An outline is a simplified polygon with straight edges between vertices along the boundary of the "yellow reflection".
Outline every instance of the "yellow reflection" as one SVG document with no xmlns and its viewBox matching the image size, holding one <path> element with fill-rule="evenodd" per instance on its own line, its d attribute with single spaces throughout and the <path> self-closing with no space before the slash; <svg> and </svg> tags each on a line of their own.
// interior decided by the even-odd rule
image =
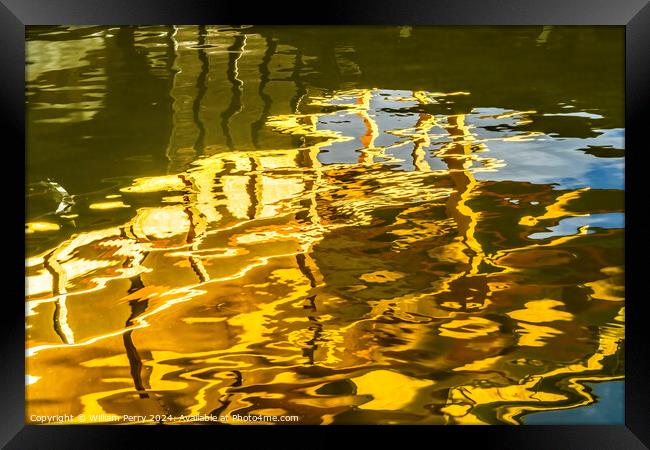
<svg viewBox="0 0 650 450">
<path fill-rule="evenodd" d="M 624 273 L 622 267 L 616 266 L 602 268 L 601 272 L 608 277 L 603 279 L 591 282 L 585 283 L 585 286 L 591 288 L 592 292 L 591 298 L 610 301 L 624 301 L 624 288 L 623 277 Z"/>
<path fill-rule="evenodd" d="M 538 217 L 528 216 L 522 217 L 519 223 L 522 225 L 532 226 L 543 220 L 556 219 L 571 216 L 583 216 L 589 214 L 576 214 L 567 209 L 569 204 L 580 197 L 582 193 L 587 191 L 591 188 L 584 188 L 569 192 L 568 192 L 559 196 L 552 205 L 547 206 L 544 214 Z"/>
<path fill-rule="evenodd" d="M 181 206 L 167 206 L 169 207 L 150 209 L 143 209 L 139 211 L 138 215 L 134 220 L 133 231 L 140 236 L 145 236 L 157 239 L 166 239 L 182 233 L 186 233 L 189 229 L 190 222 L 184 210 Z"/>
<path fill-rule="evenodd" d="M 533 323 L 538 323 L 558 321 L 570 321 L 574 316 L 570 313 L 554 309 L 556 307 L 565 305 L 562 302 L 554 300 L 546 299 L 533 301 L 525 303 L 525 309 L 509 312 L 507 315 L 517 320 Z"/>
<path fill-rule="evenodd" d="M 125 204 L 121 201 L 113 201 L 111 202 L 104 202 L 94 203 L 90 205 L 89 206 L 90 209 L 100 210 L 104 210 L 120 208 L 128 208 L 131 206 Z"/>
<path fill-rule="evenodd" d="M 360 409 L 375 410 L 403 410 L 413 399 L 421 389 L 433 385 L 433 382 L 428 380 L 420 380 L 395 372 L 387 370 L 374 370 L 364 375 L 352 379 L 357 388 L 357 395 L 366 395 L 371 396 L 372 400 L 359 406 Z"/>
<path fill-rule="evenodd" d="M 465 320 L 453 320 L 440 326 L 440 335 L 443 336 L 459 339 L 472 339 L 477 337 L 486 336 L 499 330 L 499 324 L 495 322 L 479 317 L 473 317 Z"/>
<path fill-rule="evenodd" d="M 350 411 L 360 414 L 356 420 L 437 423 L 519 423 L 521 415 L 536 410 L 573 407 L 594 402 L 583 381 L 613 379 L 624 336 L 623 283 L 623 269 L 605 249 L 617 235 L 602 235 L 594 245 L 586 231 L 536 244 L 518 234 L 522 227 L 576 215 L 574 204 L 587 190 L 563 192 L 527 183 L 514 185 L 545 209 L 536 217 L 522 207 L 503 212 L 508 185 L 475 176 L 479 172 L 498 170 L 506 163 L 488 157 L 491 143 L 535 138 L 536 132 L 482 139 L 473 114 L 413 113 L 397 125 L 378 120 L 381 89 L 355 89 L 312 100 L 309 113 L 271 116 L 266 124 L 270 130 L 305 140 L 291 149 L 227 150 L 216 145 L 180 173 L 135 179 L 120 192 L 135 206 L 140 194 L 162 193 L 165 200 L 138 208 L 124 224 L 101 230 L 81 230 L 26 261 L 27 366 L 33 381 L 28 387 L 28 411 L 49 412 L 65 407 L 84 414 L 165 413 L 172 410 L 195 414 L 215 411 L 300 412 L 308 423 L 332 423 Z M 439 97 L 469 94 L 389 91 L 391 101 L 402 102 L 408 108 L 435 104 Z M 189 27 L 176 27 L 172 39 L 190 61 L 199 61 L 181 47 L 197 37 Z M 570 295 L 592 298 L 587 315 L 571 307 Z M 535 111 L 493 113 L 490 118 L 524 120 Z M 584 278 L 564 273 L 579 257 L 584 265 Z M 258 70 L 240 52 L 235 71 Z M 228 52 L 214 51 L 208 61 L 227 65 Z M 127 207 L 121 200 L 91 204 L 91 208 Z M 34 231 L 58 231 L 58 224 L 30 224 Z M 386 147 L 379 145 L 387 134 L 400 142 Z M 262 44 L 251 36 L 246 42 L 250 48 Z M 598 328 L 596 338 L 584 332 Z M 219 33 L 205 39 L 222 39 Z"/>
<path fill-rule="evenodd" d="M 121 189 L 122 192 L 133 193 L 140 193 L 157 192 L 182 190 L 185 186 L 181 178 L 175 175 L 171 175 L 167 176 L 162 176 L 134 179 L 132 186 L 126 187 Z"/>
<path fill-rule="evenodd" d="M 46 222 L 27 222 L 26 225 L 25 233 L 29 234 L 31 233 L 49 231 L 55 231 L 60 229 L 60 226 L 58 224 Z"/>
</svg>

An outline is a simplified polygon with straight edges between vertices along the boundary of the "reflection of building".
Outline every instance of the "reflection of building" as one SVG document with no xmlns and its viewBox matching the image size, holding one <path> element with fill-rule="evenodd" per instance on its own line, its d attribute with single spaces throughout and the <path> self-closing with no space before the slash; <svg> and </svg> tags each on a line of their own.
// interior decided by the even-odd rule
<svg viewBox="0 0 650 450">
<path fill-rule="evenodd" d="M 604 379 L 621 373 L 612 358 L 618 354 L 622 328 L 617 260 L 598 242 L 609 237 L 582 233 L 530 243 L 528 230 L 581 213 L 580 201 L 593 191 L 553 191 L 547 186 L 520 186 L 523 197 L 539 206 L 513 205 L 499 194 L 498 183 L 475 180 L 474 172 L 499 166 L 499 162 L 475 154 L 490 143 L 473 135 L 467 116 L 420 114 L 402 128 L 386 130 L 373 102 L 383 101 L 378 90 L 355 90 L 311 103 L 312 113 L 272 116 L 268 123 L 274 131 L 301 137 L 308 145 L 293 149 L 230 151 L 205 145 L 205 156 L 182 173 L 138 179 L 122 191 L 122 198 L 92 205 L 98 209 L 145 202 L 128 224 L 76 235 L 56 248 L 28 260 L 28 371 L 35 381 L 27 390 L 33 410 L 50 412 L 62 400 L 73 413 L 196 413 L 245 411 L 272 408 L 300 412 L 309 422 L 329 421 L 337 412 L 353 422 L 356 414 L 395 415 L 395 420 L 423 420 L 471 423 L 489 422 L 495 413 L 505 422 L 529 410 L 574 406 L 594 401 L 577 380 Z M 581 302 L 598 297 L 605 320 L 600 324 L 599 347 L 591 349 L 584 330 L 591 325 L 569 311 L 567 292 Z M 544 268 L 567 267 L 586 252 L 591 261 L 572 279 Z M 66 383 L 50 379 L 46 372 L 62 354 L 74 363 L 65 369 Z M 492 218 L 472 206 L 478 197 L 499 209 L 501 224 L 485 226 Z M 435 95 L 419 92 L 392 101 L 416 105 L 435 100 Z M 360 135 L 348 134 L 343 119 L 360 121 Z M 554 380 L 567 380 L 572 389 L 558 392 Z M 339 106 L 333 113 L 316 112 L 332 103 Z M 583 336 L 585 343 L 574 348 L 565 344 Z M 498 239 L 484 240 L 485 232 L 503 233 Z M 392 133 L 398 141 L 379 146 Z M 324 165 L 320 158 L 341 159 Z M 247 397 L 261 389 L 268 395 Z"/>
<path fill-rule="evenodd" d="M 173 83 L 170 94 L 173 99 L 174 128 L 167 151 L 171 171 L 179 170 L 205 152 L 207 145 L 213 151 L 219 148 L 245 150 L 279 145 L 278 136 L 273 135 L 273 143 L 269 142 L 269 135 L 263 126 L 269 114 L 295 112 L 300 99 L 305 92 L 295 72 L 300 68 L 300 55 L 293 55 L 293 50 L 271 39 L 265 39 L 257 34 L 243 34 L 236 30 L 208 27 L 175 27 L 170 39 L 174 42 Z M 285 147 L 293 146 L 288 138 Z M 288 99 L 286 103 L 279 104 L 280 99 Z"/>
<path fill-rule="evenodd" d="M 430 27 L 399 28 L 297 27 L 152 26 L 148 27 L 68 27 L 64 29 L 32 28 L 28 37 L 28 57 L 36 63 L 28 66 L 28 145 L 30 183 L 52 177 L 73 195 L 103 196 L 103 190 L 141 174 L 183 171 L 196 156 L 225 151 L 265 148 L 294 148 L 302 142 L 294 135 L 279 136 L 263 125 L 269 117 L 309 112 L 306 99 L 343 86 L 400 88 L 405 78 L 412 89 L 472 90 L 472 96 L 455 96 L 453 102 L 430 103 L 422 116 L 469 114 L 476 103 L 517 110 L 533 108 L 545 112 L 562 112 L 560 105 L 568 98 L 575 99 L 574 107 L 604 112 L 598 126 L 608 129 L 622 127 L 622 101 L 608 92 L 619 92 L 623 73 L 615 70 L 622 35 L 619 30 L 594 30 L 555 27 L 546 44 L 564 39 L 580 45 L 581 53 L 594 56 L 579 61 L 569 60 L 552 45 L 540 53 L 535 53 L 541 26 L 500 31 L 483 29 L 470 33 L 459 30 Z M 570 128 L 562 125 L 568 118 L 545 114 L 531 114 L 525 128 L 582 138 L 596 134 L 585 121 L 576 120 Z M 486 65 L 491 61 L 521 61 L 524 54 L 529 64 L 499 64 L 481 77 L 465 68 Z M 529 87 L 544 79 L 546 95 L 530 98 Z M 81 178 L 68 168 L 67 160 L 74 160 L 79 171 L 90 175 Z M 34 243 L 37 253 L 54 243 L 44 238 L 44 242 Z M 414 150 L 421 156 L 414 163 L 425 164 L 426 152 Z M 81 216 L 81 229 L 93 221 Z M 581 73 L 601 73 L 599 77 L 583 77 Z M 474 50 L 458 53 L 458 47 Z M 70 228 L 62 227 L 60 233 L 70 232 Z M 511 46 L 515 40 L 523 45 Z"/>
<path fill-rule="evenodd" d="M 440 114 L 468 113 L 476 103 L 510 109 L 522 108 L 551 111 L 568 98 L 575 98 L 578 106 L 585 102 L 585 109 L 595 107 L 590 102 L 592 93 L 602 89 L 601 85 L 622 86 L 622 72 L 600 71 L 606 79 L 573 78 L 573 74 L 583 73 L 587 69 L 569 70 L 566 57 L 548 58 L 550 49 L 538 55 L 525 46 L 510 46 L 513 39 L 526 40 L 534 49 L 541 29 L 511 30 L 509 34 L 488 29 L 476 30 L 477 34 L 418 26 L 409 31 L 407 38 L 395 39 L 400 32 L 399 28 L 369 29 L 361 34 L 358 29 L 257 27 L 245 28 L 173 26 L 168 42 L 173 51 L 169 59 L 174 79 L 169 94 L 173 103 L 174 130 L 166 151 L 172 171 L 183 167 L 202 152 L 205 145 L 234 149 L 268 148 L 272 146 L 293 147 L 295 143 L 280 141 L 261 126 L 269 115 L 294 114 L 303 109 L 301 101 L 306 94 L 319 95 L 322 89 L 361 86 L 379 86 L 398 89 L 406 69 L 410 83 L 423 89 L 431 89 L 431 73 L 436 72 L 435 87 L 449 90 L 472 89 L 472 98 L 460 98 L 453 104 L 440 103 Z M 557 39 L 570 39 L 571 33 L 580 33 L 581 42 L 593 42 L 593 46 L 585 44 L 584 52 L 608 52 L 608 57 L 584 58 L 592 64 L 608 60 L 622 35 L 613 29 L 608 36 L 567 28 L 558 28 L 553 31 Z M 499 66 L 480 77 L 467 70 L 468 62 L 458 56 L 458 45 L 482 49 L 472 53 L 472 66 L 481 64 L 480 60 L 520 61 L 522 51 L 532 63 Z M 547 95 L 521 102 L 522 92 L 529 93 L 530 82 L 521 83 L 553 70 L 566 76 L 544 76 L 545 83 L 560 83 L 547 86 Z M 536 128 L 565 135 L 567 131 L 556 126 L 551 117 L 533 116 Z M 597 105 L 599 110 L 611 110 L 604 120 L 622 117 L 622 103 L 605 96 L 606 105 Z M 503 78 L 511 79 L 506 90 L 485 89 L 485 85 L 501 87 Z M 582 136 L 590 131 L 574 126 Z M 623 126 L 619 123 L 603 127 L 612 128 Z M 421 44 L 436 41 L 435 46 Z M 597 73 L 595 66 L 587 72 Z"/>
</svg>

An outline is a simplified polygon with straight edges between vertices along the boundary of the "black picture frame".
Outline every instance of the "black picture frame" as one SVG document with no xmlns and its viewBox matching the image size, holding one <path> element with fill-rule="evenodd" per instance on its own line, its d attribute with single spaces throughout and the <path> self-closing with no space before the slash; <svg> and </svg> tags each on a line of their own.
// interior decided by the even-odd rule
<svg viewBox="0 0 650 450">
<path fill-rule="evenodd" d="M 144 0 L 130 2 L 123 0 L 1 0 L 0 11 L 1 54 L 3 59 L 0 88 L 5 136 L 13 139 L 14 145 L 4 148 L 16 158 L 6 172 L 17 174 L 26 161 L 18 156 L 25 141 L 24 105 L 25 25 L 78 24 L 248 24 L 289 25 L 306 24 L 459 25 L 617 25 L 625 27 L 626 81 L 626 174 L 625 178 L 626 206 L 626 260 L 639 251 L 640 231 L 643 221 L 633 207 L 640 199 L 639 178 L 631 175 L 634 169 L 644 166 L 642 159 L 645 118 L 649 109 L 650 51 L 650 7 L 647 0 L 548 0 L 416 1 L 368 0 L 317 4 L 264 2 L 246 4 L 234 2 L 200 0 L 182 3 L 171 0 Z M 24 294 L 24 272 L 15 255 L 5 269 L 6 288 L 1 345 L 2 362 L 0 388 L 3 414 L 0 423 L 0 443 L 7 448 L 133 448 L 136 436 L 153 446 L 155 441 L 171 443 L 172 437 L 187 439 L 186 433 L 200 433 L 215 444 L 226 438 L 248 439 L 252 432 L 268 442 L 288 442 L 279 435 L 287 427 L 219 427 L 215 436 L 213 427 L 180 426 L 168 427 L 59 426 L 25 425 L 24 317 L 20 299 Z M 545 426 L 438 427 L 433 434 L 422 427 L 415 430 L 428 438 L 422 443 L 443 438 L 486 446 L 489 441 L 499 448 L 549 449 L 554 448 L 615 448 L 634 449 L 650 447 L 650 407 L 647 401 L 650 397 L 646 377 L 649 357 L 644 346 L 644 323 L 640 308 L 642 297 L 632 295 L 631 285 L 641 268 L 628 264 L 625 274 L 628 296 L 626 333 L 625 426 Z M 292 428 L 296 443 L 302 446 L 340 445 L 340 427 L 302 427 Z M 24 233 L 18 212 L 25 206 L 14 183 L 5 211 L 16 219 L 5 226 L 17 237 Z M 405 427 L 373 427 L 361 432 L 380 439 Z M 24 250 L 16 237 L 17 251 Z"/>
</svg>

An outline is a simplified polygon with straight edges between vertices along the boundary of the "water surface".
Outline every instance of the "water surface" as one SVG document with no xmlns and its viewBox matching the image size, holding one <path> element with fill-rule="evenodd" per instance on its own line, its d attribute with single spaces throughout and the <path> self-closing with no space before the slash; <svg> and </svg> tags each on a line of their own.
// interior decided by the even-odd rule
<svg viewBox="0 0 650 450">
<path fill-rule="evenodd" d="M 298 415 L 299 423 L 444 424 L 554 423 L 565 418 L 587 423 L 599 403 L 609 381 L 624 379 L 624 205 L 623 30 L 616 27 L 233 27 L 224 26 L 96 27 L 31 27 L 27 34 L 27 208 L 26 225 L 27 415 L 85 415 L 84 421 L 112 422 L 107 416 L 144 415 L 144 423 L 184 415 Z M 621 394 L 606 400 L 622 406 Z M 598 421 L 619 422 L 612 414 Z"/>
</svg>

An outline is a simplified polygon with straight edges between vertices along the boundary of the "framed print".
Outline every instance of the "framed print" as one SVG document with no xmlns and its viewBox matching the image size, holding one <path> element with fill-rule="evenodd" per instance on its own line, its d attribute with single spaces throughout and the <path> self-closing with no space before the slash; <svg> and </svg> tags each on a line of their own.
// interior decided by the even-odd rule
<svg viewBox="0 0 650 450">
<path fill-rule="evenodd" d="M 5 320 L 2 443 L 8 448 L 129 447 L 136 437 L 167 443 L 172 433 L 223 433 L 236 439 L 308 433 L 332 446 L 349 427 L 376 435 L 439 432 L 470 440 L 498 439 L 504 448 L 648 448 L 646 367 L 639 301 L 631 289 L 640 266 L 626 263 L 641 243 L 634 206 L 642 203 L 634 169 L 642 168 L 641 119 L 647 111 L 649 7 L 641 0 L 618 5 L 602 1 L 535 3 L 531 1 L 365 3 L 323 7 L 316 18 L 290 6 L 235 7 L 224 3 L 122 2 L 3 2 L 3 108 L 7 133 L 16 139 L 7 149 L 9 173 L 24 170 L 24 204 L 14 182 L 7 185 L 8 216 L 22 209 L 24 265 L 9 252 L 6 278 L 21 287 L 7 291 Z"/>
</svg>

